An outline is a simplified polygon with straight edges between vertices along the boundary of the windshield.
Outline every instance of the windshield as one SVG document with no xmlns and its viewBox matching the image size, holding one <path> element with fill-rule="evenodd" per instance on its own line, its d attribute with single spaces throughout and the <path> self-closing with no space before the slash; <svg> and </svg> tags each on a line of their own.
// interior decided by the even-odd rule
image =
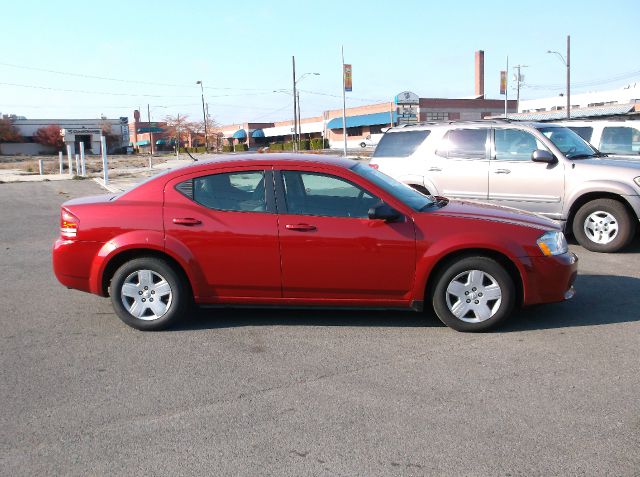
<svg viewBox="0 0 640 477">
<path fill-rule="evenodd" d="M 564 154 L 567 159 L 576 159 L 594 157 L 598 157 L 601 155 L 594 149 L 581 137 L 569 128 L 560 126 L 537 127 L 537 129 L 546 137 Z"/>
<path fill-rule="evenodd" d="M 361 163 L 358 163 L 350 169 L 384 190 L 416 211 L 420 211 L 426 207 L 434 204 L 433 197 L 427 196 L 373 168 Z"/>
</svg>

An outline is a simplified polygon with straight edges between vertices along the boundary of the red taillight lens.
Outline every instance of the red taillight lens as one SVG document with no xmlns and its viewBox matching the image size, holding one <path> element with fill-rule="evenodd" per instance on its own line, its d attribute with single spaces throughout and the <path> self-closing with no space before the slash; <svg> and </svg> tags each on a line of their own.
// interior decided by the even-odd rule
<svg viewBox="0 0 640 477">
<path fill-rule="evenodd" d="M 60 228 L 60 233 L 62 238 L 71 239 L 76 238 L 79 224 L 79 219 L 67 210 L 65 209 L 61 209 Z"/>
<path fill-rule="evenodd" d="M 372 169 L 378 170 L 379 168 L 378 164 L 370 163 L 369 162 L 369 167 L 374 168 Z"/>
</svg>

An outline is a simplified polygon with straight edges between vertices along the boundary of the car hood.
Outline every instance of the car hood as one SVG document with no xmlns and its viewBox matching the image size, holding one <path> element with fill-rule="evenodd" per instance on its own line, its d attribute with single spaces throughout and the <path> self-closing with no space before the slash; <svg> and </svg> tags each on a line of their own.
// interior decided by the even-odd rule
<svg viewBox="0 0 640 477">
<path fill-rule="evenodd" d="M 488 204 L 484 202 L 452 200 L 447 200 L 442 202 L 444 205 L 440 208 L 434 211 L 424 211 L 433 214 L 475 220 L 480 220 L 500 222 L 544 230 L 562 230 L 561 225 L 557 222 L 535 213 L 528 212 L 513 208 Z"/>
<path fill-rule="evenodd" d="M 604 165 L 613 167 L 633 169 L 640 172 L 640 156 L 636 159 L 623 156 L 617 156 L 611 155 L 609 156 L 600 158 L 580 159 L 571 160 L 577 164 L 586 164 L 600 166 Z"/>
</svg>

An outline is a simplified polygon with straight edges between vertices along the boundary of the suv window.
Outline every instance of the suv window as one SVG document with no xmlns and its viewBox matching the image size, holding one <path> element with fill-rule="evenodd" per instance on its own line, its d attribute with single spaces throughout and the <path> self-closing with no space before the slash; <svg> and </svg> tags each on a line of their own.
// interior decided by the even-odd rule
<svg viewBox="0 0 640 477">
<path fill-rule="evenodd" d="M 576 133 L 586 141 L 590 141 L 592 136 L 593 131 L 593 127 L 571 126 L 567 126 Z"/>
<path fill-rule="evenodd" d="M 488 128 L 479 128 L 477 129 L 455 129 L 448 131 L 442 140 L 436 152 L 438 155 L 449 158 L 485 159 L 487 146 Z"/>
<path fill-rule="evenodd" d="M 384 134 L 377 146 L 372 157 L 409 157 L 417 148 L 430 134 L 430 130 L 413 130 L 411 131 L 395 132 Z"/>
<path fill-rule="evenodd" d="M 603 130 L 600 145 L 600 150 L 605 153 L 611 153 L 630 154 L 634 152 L 633 144 L 635 135 L 636 136 L 635 141 L 640 141 L 640 131 L 630 127 L 605 127 Z"/>
<path fill-rule="evenodd" d="M 318 173 L 311 173 L 296 171 L 283 171 L 282 173 L 288 214 L 320 216 L 341 217 L 368 218 L 368 209 L 381 200 L 362 188 L 350 182 L 335 176 Z"/>
<path fill-rule="evenodd" d="M 540 149 L 546 150 L 546 147 L 530 133 L 526 131 L 515 129 L 496 129 L 494 133 L 495 151 L 495 160 L 512 160 L 527 161 L 531 160 L 533 151 Z"/>
<path fill-rule="evenodd" d="M 192 200 L 208 208 L 226 211 L 263 212 L 267 210 L 266 204 L 264 171 L 244 171 L 240 172 L 215 174 L 196 178 L 192 180 Z M 182 189 L 189 190 L 184 185 L 189 180 L 178 185 L 177 189 L 184 193 Z"/>
</svg>

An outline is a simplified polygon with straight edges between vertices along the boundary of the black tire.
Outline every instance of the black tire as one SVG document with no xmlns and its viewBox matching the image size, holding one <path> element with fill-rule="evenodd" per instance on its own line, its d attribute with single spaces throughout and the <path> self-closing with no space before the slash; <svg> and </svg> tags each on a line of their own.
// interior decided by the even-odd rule
<svg viewBox="0 0 640 477">
<path fill-rule="evenodd" d="M 458 331 L 473 332 L 485 331 L 495 327 L 508 317 L 513 311 L 516 301 L 516 289 L 511 277 L 504 267 L 491 258 L 480 256 L 468 256 L 449 263 L 438 273 L 435 279 L 431 297 L 434 310 L 439 319 L 446 325 Z M 474 307 L 460 317 L 452 312 L 450 305 L 454 308 L 461 306 L 461 313 L 465 310 L 465 306 Z M 448 292 L 450 285 L 461 288 L 460 294 L 464 299 L 457 299 L 456 295 Z M 470 283 L 471 276 L 481 278 L 482 285 L 474 288 L 474 283 Z M 488 317 L 483 317 L 478 314 L 488 311 Z M 500 295 L 499 299 L 495 297 L 498 292 Z M 477 275 L 476 270 L 482 273 Z M 473 276 L 469 273 L 474 271 Z"/>
<path fill-rule="evenodd" d="M 634 236 L 636 227 L 636 222 L 623 203 L 613 199 L 596 199 L 583 205 L 574 216 L 572 230 L 574 236 L 580 245 L 590 251 L 606 253 L 618 252 L 630 243 Z M 618 231 L 612 233 L 611 220 L 612 216 Z"/>
<path fill-rule="evenodd" d="M 181 276 L 165 260 L 149 257 L 144 257 L 131 260 L 125 263 L 117 269 L 112 279 L 110 287 L 110 294 L 113 307 L 116 313 L 123 322 L 136 329 L 146 331 L 153 331 L 165 329 L 186 315 L 192 301 L 188 287 Z M 133 309 L 135 303 L 135 309 L 141 312 L 140 317 L 131 313 L 129 309 Z"/>
<path fill-rule="evenodd" d="M 365 148 L 366 147 L 366 143 L 365 142 L 361 142 L 363 143 L 360 143 L 361 148 Z"/>
</svg>

